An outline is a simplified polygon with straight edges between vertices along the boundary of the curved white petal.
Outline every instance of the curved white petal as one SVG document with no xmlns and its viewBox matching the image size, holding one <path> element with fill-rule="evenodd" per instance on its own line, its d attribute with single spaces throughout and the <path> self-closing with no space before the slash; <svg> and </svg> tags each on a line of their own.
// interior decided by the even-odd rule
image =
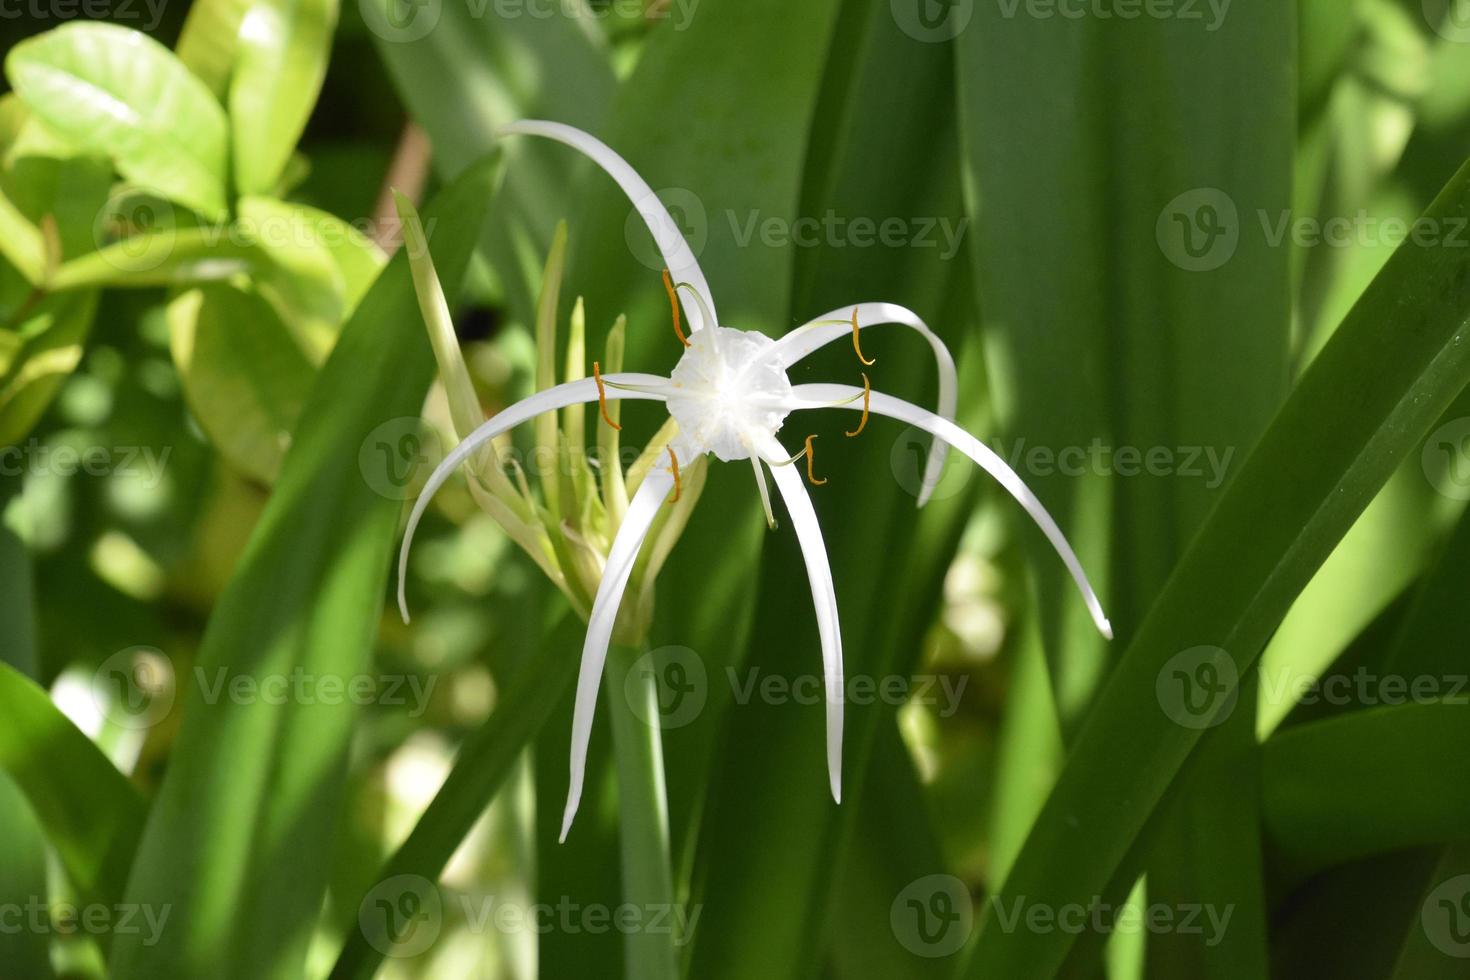
<svg viewBox="0 0 1470 980">
<path fill-rule="evenodd" d="M 481 445 L 540 414 L 576 404 L 598 401 L 599 392 L 596 380 L 589 378 L 563 384 L 539 392 L 509 406 L 478 427 L 447 455 L 430 476 L 410 515 L 401 546 L 398 569 L 398 602 L 404 621 L 409 622 L 405 593 L 405 585 L 408 556 L 416 529 L 435 492 L 446 482 L 458 466 L 467 460 Z M 636 373 L 617 373 L 603 376 L 607 398 L 661 400 L 665 397 L 657 390 L 668 384 L 668 379 L 655 375 Z M 628 385 L 638 388 L 618 387 Z"/>
<path fill-rule="evenodd" d="M 1111 625 L 1070 544 L 1048 512 L 1020 477 L 1001 457 L 975 437 L 951 421 L 896 397 L 873 391 L 870 395 L 870 412 L 893 418 L 921 428 L 965 453 L 995 479 L 1020 503 L 1046 536 L 1064 563 L 1075 582 L 1099 631 L 1108 639 L 1112 638 Z M 853 386 L 830 384 L 794 385 L 792 401 L 787 404 L 791 409 L 841 407 L 861 410 L 862 389 Z"/>
<path fill-rule="evenodd" d="M 793 464 L 771 466 L 772 475 L 790 516 L 804 559 L 814 602 L 824 665 L 824 688 L 827 711 L 826 744 L 830 788 L 835 801 L 840 803 L 843 726 L 844 722 L 844 674 L 839 617 L 830 566 L 820 526 L 801 476 Z M 784 449 L 773 438 L 761 451 L 770 458 L 785 458 Z"/>
<path fill-rule="evenodd" d="M 564 842 L 577 811 L 583 789 L 586 757 L 601 679 L 618 610 L 639 551 L 659 509 L 675 482 L 668 468 L 658 467 L 645 478 L 630 503 L 625 517 L 612 543 L 589 618 L 579 673 L 570 749 L 570 781 L 560 838 Z"/>
<path fill-rule="evenodd" d="M 698 303 L 685 306 L 692 331 L 718 324 L 714 298 L 707 281 L 680 228 L 655 193 L 627 161 L 596 137 L 572 126 L 556 122 L 537 120 L 522 120 L 500 128 L 499 134 L 518 134 L 538 136 L 558 141 L 579 151 L 599 166 L 619 185 L 646 223 L 674 281 L 688 283 L 700 292 L 708 306 L 710 323 L 705 324 L 706 315 Z"/>
<path fill-rule="evenodd" d="M 918 315 L 904 307 L 888 303 L 861 303 L 857 305 L 859 330 L 888 323 L 906 326 L 918 332 L 929 344 L 935 358 L 939 379 L 936 414 L 950 421 L 954 420 L 957 403 L 957 371 L 952 355 L 945 344 Z M 832 311 L 778 338 L 773 352 L 787 369 L 826 344 L 852 336 L 851 321 L 853 306 L 849 305 Z M 947 447 L 943 441 L 936 439 L 929 452 L 918 501 L 920 508 L 926 504 L 940 480 Z"/>
</svg>

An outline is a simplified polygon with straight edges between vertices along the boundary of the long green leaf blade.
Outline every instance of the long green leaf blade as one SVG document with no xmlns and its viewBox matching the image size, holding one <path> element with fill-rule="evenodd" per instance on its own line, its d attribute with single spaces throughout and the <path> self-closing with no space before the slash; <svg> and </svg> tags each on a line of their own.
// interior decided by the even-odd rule
<svg viewBox="0 0 1470 980">
<path fill-rule="evenodd" d="M 1235 675 L 1249 667 L 1298 592 L 1407 452 L 1470 379 L 1470 344 L 1465 343 L 1470 304 L 1470 254 L 1442 243 L 1409 241 L 1396 252 L 1303 378 L 1196 538 L 1114 672 L 1080 734 L 1061 777 L 1000 895 L 1058 908 L 1126 892 L 1136 871 L 1138 837 L 1201 735 L 1201 729 L 1178 724 L 1161 709 L 1156 686 L 1171 658 L 1204 645 L 1222 648 Z M 1047 976 L 1064 962 L 1076 936 L 1002 929 L 992 916 L 981 935 L 966 976 Z M 1450 228 L 1470 214 L 1469 166 L 1456 175 L 1426 214 L 1427 220 Z"/>
<path fill-rule="evenodd" d="M 127 900 L 172 908 L 175 926 L 151 947 L 136 936 L 118 936 L 111 967 L 119 976 L 228 977 L 298 977 L 326 883 L 333 827 L 356 713 L 352 701 L 340 697 L 232 698 L 220 683 L 270 683 L 272 678 L 302 675 L 347 685 L 367 672 L 401 505 L 394 468 L 387 473 L 370 467 L 376 442 L 397 445 L 403 419 L 416 419 L 433 369 L 418 324 L 406 258 L 399 256 L 359 306 L 311 393 L 274 493 L 228 588 L 214 609 L 185 702 L 182 730 L 141 845 Z M 448 277 L 462 277 L 493 185 L 493 169 L 484 166 L 471 172 L 439 198 L 437 252 Z M 382 425 L 400 426 L 385 437 Z"/>
</svg>

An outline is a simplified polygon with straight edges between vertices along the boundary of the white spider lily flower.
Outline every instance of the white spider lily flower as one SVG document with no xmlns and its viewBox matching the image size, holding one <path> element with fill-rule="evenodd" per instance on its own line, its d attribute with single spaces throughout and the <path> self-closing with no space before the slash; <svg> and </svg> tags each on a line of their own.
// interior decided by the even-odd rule
<svg viewBox="0 0 1470 980">
<path fill-rule="evenodd" d="M 679 432 L 641 480 L 612 541 L 589 614 L 575 704 L 570 759 L 570 785 L 560 837 L 565 840 L 580 802 L 587 749 L 607 650 L 634 563 L 664 501 L 680 493 L 680 468 L 711 455 L 724 462 L 751 461 L 769 524 L 774 525 L 764 471 L 769 469 L 789 514 L 802 551 L 815 606 L 824 670 L 827 763 L 832 796 L 840 803 L 844 680 L 839 616 L 829 560 L 811 499 L 794 464 L 805 455 L 808 477 L 814 483 L 810 436 L 802 451 L 792 456 L 776 437 L 791 412 L 827 408 L 861 410 L 862 420 L 850 436 L 862 431 L 871 412 L 923 429 L 934 437 L 919 501 L 921 507 L 937 484 L 948 445 L 960 450 L 999 482 L 1038 524 L 1070 572 L 1100 633 L 1111 640 L 1111 626 L 1070 544 L 1042 504 L 1004 460 L 954 422 L 956 377 L 954 362 L 942 341 L 912 311 L 888 303 L 860 303 L 823 316 L 779 338 L 718 326 L 714 303 L 696 259 L 658 198 L 627 162 L 595 137 L 564 124 L 529 120 L 505 128 L 502 133 L 544 136 L 571 146 L 592 159 L 620 185 L 649 226 L 673 276 L 664 277 L 672 299 L 679 290 L 691 297 L 689 337 L 679 332 L 677 300 L 673 304 L 675 329 L 686 348 L 669 377 L 618 372 L 550 387 L 512 405 L 473 431 L 434 471 L 410 515 L 400 557 L 399 600 L 403 605 L 403 574 L 412 537 L 433 493 L 485 443 L 536 417 L 562 408 L 600 402 L 604 423 L 612 424 L 606 403 L 620 399 L 662 400 Z M 887 322 L 907 326 L 924 336 L 933 350 L 940 376 L 937 413 L 869 388 L 831 384 L 791 385 L 786 370 L 819 347 L 850 336 L 857 356 L 867 364 L 860 347 L 860 330 Z"/>
</svg>

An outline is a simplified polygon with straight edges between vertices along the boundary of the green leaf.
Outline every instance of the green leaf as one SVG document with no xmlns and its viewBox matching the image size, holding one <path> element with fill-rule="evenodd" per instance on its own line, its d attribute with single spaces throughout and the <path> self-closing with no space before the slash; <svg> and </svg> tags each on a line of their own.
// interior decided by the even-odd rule
<svg viewBox="0 0 1470 980">
<path fill-rule="evenodd" d="M 190 6 L 175 49 L 179 58 L 220 100 L 225 97 L 238 49 L 241 23 L 253 0 L 195 0 Z"/>
<path fill-rule="evenodd" d="M 325 74 L 338 14 L 338 0 L 258 0 L 248 7 L 239 28 L 237 58 L 230 81 L 228 103 L 231 123 L 235 186 L 242 196 L 273 192 L 314 108 Z"/>
<path fill-rule="evenodd" d="M 120 900 L 146 812 L 142 800 L 128 781 L 89 739 L 53 705 L 46 691 L 8 665 L 0 663 L 0 712 L 7 721 L 0 728 L 0 770 L 24 795 L 75 885 L 88 899 L 110 903 Z"/>
<path fill-rule="evenodd" d="M 1465 976 L 1464 946 L 1461 927 L 1463 903 L 1470 874 L 1470 844 L 1462 841 L 1445 848 L 1438 863 L 1430 872 L 1425 892 L 1413 911 L 1391 980 L 1459 980 Z"/>
<path fill-rule="evenodd" d="M 1454 701 L 1411 703 L 1365 709 L 1322 721 L 1287 728 L 1265 743 L 1262 768 L 1266 828 L 1280 849 L 1312 869 L 1375 854 L 1463 838 L 1466 812 L 1470 812 L 1470 760 L 1462 749 L 1470 735 L 1470 716 L 1459 694 Z M 1388 699 L 1408 699 L 1414 679 L 1435 681 L 1440 695 L 1448 693 L 1443 678 L 1391 676 L 1404 690 L 1388 689 Z"/>
<path fill-rule="evenodd" d="M 245 196 L 238 203 L 241 238 L 255 245 L 269 261 L 257 274 L 259 289 L 297 338 L 297 342 L 315 364 L 321 362 L 334 344 L 347 304 L 346 283 L 341 264 L 326 242 L 342 237 L 346 224 L 316 209 L 266 198 Z"/>
<path fill-rule="evenodd" d="M 496 129 L 520 118 L 554 119 L 598 133 L 618 88 L 608 51 L 581 13 L 565 15 L 560 8 L 550 16 L 485 17 L 463 3 L 404 5 L 401 0 L 364 0 L 360 8 L 402 101 L 432 140 L 435 171 L 447 178 L 497 145 Z M 482 230 L 482 253 L 491 261 L 513 317 L 522 324 L 533 324 L 542 268 L 557 222 L 569 213 L 571 202 L 567 191 L 592 171 L 563 147 L 522 139 L 513 144 L 505 179 L 492 208 L 498 219 Z M 596 315 L 609 321 L 620 310 L 610 310 Z"/>
<path fill-rule="evenodd" d="M 48 893 L 45 836 L 24 795 L 6 776 L 0 774 L 0 902 L 8 909 L 18 910 L 21 916 L 30 917 L 32 908 L 47 903 Z M 49 930 L 26 928 L 24 918 L 19 929 L 15 928 L 13 917 L 12 927 L 0 932 L 0 962 L 4 962 L 9 975 L 45 980 L 54 976 L 49 959 Z"/>
<path fill-rule="evenodd" d="M 266 484 L 274 483 L 291 442 L 291 434 L 311 391 L 317 369 L 269 305 L 257 295 L 225 285 L 208 285 L 179 294 L 167 306 L 170 347 L 190 408 L 211 441 L 229 463 L 243 473 Z"/>
<path fill-rule="evenodd" d="M 81 361 L 84 344 L 95 315 L 98 297 L 95 291 L 47 296 L 33 306 L 20 320 L 16 332 L 20 347 L 10 355 L 8 368 L 0 378 L 0 447 L 17 444 L 29 433 L 53 399 L 61 385 Z"/>
<path fill-rule="evenodd" d="M 610 725 L 617 771 L 623 903 L 640 909 L 676 909 L 678 898 L 671 868 L 668 816 L 662 746 L 659 679 L 639 658 L 649 651 L 633 647 L 614 646 L 609 652 L 603 694 Z M 643 929 L 623 937 L 625 975 L 646 980 L 680 980 L 679 947 L 688 939 L 674 930 L 658 931 Z"/>
<path fill-rule="evenodd" d="M 40 284 L 45 276 L 47 263 L 46 248 L 40 230 L 28 220 L 4 193 L 0 190 L 0 254 L 19 270 L 32 285 Z"/>
<path fill-rule="evenodd" d="M 1162 710 L 1157 688 L 1172 659 L 1206 646 L 1226 651 L 1210 663 L 1226 674 L 1220 694 L 1236 688 L 1228 674 L 1248 669 L 1300 590 L 1404 457 L 1470 378 L 1470 344 L 1464 343 L 1470 300 L 1470 254 L 1441 244 L 1410 242 L 1400 247 L 1306 373 L 1205 524 L 1119 662 L 1073 746 L 1070 758 L 999 897 L 1057 909 L 1101 897 L 1117 901 L 1139 871 L 1138 838 L 1202 734 L 1200 728 L 1179 724 Z M 1049 974 L 1063 964 L 1076 936 L 1000 929 L 992 919 L 982 931 L 967 977 Z M 1470 214 L 1470 167 L 1458 173 L 1426 213 L 1427 220 L 1453 226 Z"/>
<path fill-rule="evenodd" d="M 25 910 L 29 903 L 45 902 L 48 896 L 46 837 L 25 795 L 8 776 L 0 772 L 0 904 Z M 0 660 L 21 673 L 34 674 L 36 660 L 31 559 L 18 535 L 9 525 L 10 512 L 6 506 L 21 481 L 18 477 L 0 477 L 0 632 Z M 17 929 L 0 930 L 0 961 L 18 975 L 46 980 L 53 976 L 49 959 L 49 936 L 45 930 Z"/>
<path fill-rule="evenodd" d="M 298 674 L 346 685 L 368 673 L 403 496 L 395 476 L 363 465 L 376 441 L 396 440 L 399 430 L 382 430 L 418 417 L 433 368 L 417 320 L 406 260 L 400 256 L 364 299 L 314 386 L 273 494 L 208 624 L 198 658 L 201 683 L 188 685 L 181 728 L 165 779 L 154 803 L 126 895 L 127 901 L 172 907 L 171 927 L 154 946 L 135 935 L 115 936 L 111 962 L 113 975 L 233 978 L 299 977 L 322 903 L 356 709 L 342 696 L 259 698 L 208 697 L 220 679 L 262 682 Z M 492 166 L 472 171 L 442 195 L 430 214 L 438 218 L 437 254 L 448 277 L 463 276 L 493 183 Z"/>
<path fill-rule="evenodd" d="M 569 692 L 580 654 L 581 620 L 562 615 L 559 626 L 549 632 L 542 650 L 527 662 L 512 679 L 491 715 L 461 746 L 453 768 L 403 844 L 385 864 L 374 881 L 381 884 L 405 875 L 434 881 L 494 797 L 522 754 Z M 350 932 L 331 974 L 331 980 L 371 980 L 392 944 L 375 933 L 376 943 L 360 928 Z"/>
<path fill-rule="evenodd" d="M 50 278 L 48 285 L 52 290 L 70 290 L 91 287 L 141 288 L 176 285 L 188 285 L 219 280 L 260 271 L 267 264 L 259 249 L 229 237 L 218 228 L 180 228 L 167 227 L 111 242 L 91 252 L 63 263 Z"/>
<path fill-rule="evenodd" d="M 17 44 L 6 57 L 6 74 L 17 93 L 47 126 L 80 149 L 107 155 L 125 178 L 215 220 L 225 217 L 226 124 L 224 112 L 209 90 L 171 52 L 141 32 L 99 22 L 73 22 Z"/>
</svg>

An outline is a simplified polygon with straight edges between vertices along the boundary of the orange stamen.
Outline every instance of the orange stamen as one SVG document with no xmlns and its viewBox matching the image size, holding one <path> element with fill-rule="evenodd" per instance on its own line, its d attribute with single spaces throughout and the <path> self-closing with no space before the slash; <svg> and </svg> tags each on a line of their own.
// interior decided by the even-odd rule
<svg viewBox="0 0 1470 980">
<path fill-rule="evenodd" d="M 871 392 L 869 379 L 865 372 L 861 374 L 864 382 L 863 399 L 863 407 L 861 419 L 858 426 L 855 430 L 844 432 L 847 437 L 854 437 L 860 434 L 864 429 L 867 423 L 869 416 L 869 405 Z"/>
<path fill-rule="evenodd" d="M 674 330 L 679 340 L 684 347 L 689 347 L 690 343 L 681 327 L 680 309 L 676 291 L 668 269 L 664 268 L 662 275 L 662 279 L 670 301 Z"/>
<path fill-rule="evenodd" d="M 668 499 L 670 503 L 678 502 L 682 493 L 682 486 L 678 461 L 672 447 L 665 447 L 671 463 L 672 473 L 675 482 L 673 498 Z"/>
<path fill-rule="evenodd" d="M 815 477 L 813 470 L 814 452 L 812 444 L 814 439 L 818 437 L 814 434 L 808 436 L 805 441 L 805 454 L 807 458 L 807 474 L 809 482 L 815 486 L 826 484 L 828 480 L 824 478 L 819 480 Z"/>
<path fill-rule="evenodd" d="M 602 418 L 613 430 L 621 430 L 622 426 L 611 418 L 608 410 L 604 383 L 600 374 L 600 362 L 594 361 L 592 366 L 593 370 L 593 376 L 597 386 L 599 395 L 599 406 Z M 866 420 L 866 411 L 864 417 Z"/>
<path fill-rule="evenodd" d="M 853 343 L 856 354 L 860 361 L 865 365 L 870 366 L 875 363 L 875 359 L 866 358 L 861 350 L 859 336 L 860 330 L 858 320 L 859 307 L 855 306 L 852 315 Z"/>
</svg>

